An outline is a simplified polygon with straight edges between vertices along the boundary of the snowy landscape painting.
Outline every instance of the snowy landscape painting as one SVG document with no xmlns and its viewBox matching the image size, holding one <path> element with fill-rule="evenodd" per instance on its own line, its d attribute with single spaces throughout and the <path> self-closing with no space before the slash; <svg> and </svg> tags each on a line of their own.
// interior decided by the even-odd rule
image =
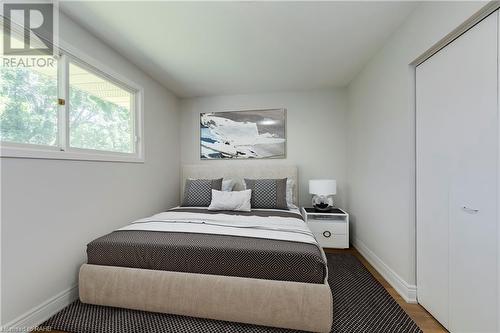
<svg viewBox="0 0 500 333">
<path fill-rule="evenodd" d="M 285 152 L 286 138 L 285 134 L 286 116 L 286 109 L 271 109 L 269 110 L 257 110 L 204 113 L 200 114 L 200 154 L 201 159 L 236 159 L 285 158 Z"/>
</svg>

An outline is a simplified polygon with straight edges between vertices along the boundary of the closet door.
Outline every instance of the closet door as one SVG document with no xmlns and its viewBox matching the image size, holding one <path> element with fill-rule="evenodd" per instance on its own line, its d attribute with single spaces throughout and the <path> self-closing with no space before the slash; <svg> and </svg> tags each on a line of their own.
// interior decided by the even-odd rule
<svg viewBox="0 0 500 333">
<path fill-rule="evenodd" d="M 418 301 L 449 330 L 455 332 L 497 332 L 498 300 L 498 151 L 499 147 L 498 114 L 498 12 L 488 17 L 416 68 L 417 158 L 417 277 Z"/>
</svg>

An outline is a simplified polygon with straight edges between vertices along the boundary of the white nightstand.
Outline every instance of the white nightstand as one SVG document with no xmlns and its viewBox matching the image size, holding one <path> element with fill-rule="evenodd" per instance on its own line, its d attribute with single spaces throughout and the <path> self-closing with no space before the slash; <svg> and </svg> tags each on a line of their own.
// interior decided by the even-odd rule
<svg viewBox="0 0 500 333">
<path fill-rule="evenodd" d="M 318 212 L 311 208 L 306 208 L 302 207 L 301 211 L 305 221 L 313 233 L 321 247 L 326 248 L 349 248 L 349 215 L 344 211 L 338 208 L 334 208 L 329 212 Z"/>
</svg>

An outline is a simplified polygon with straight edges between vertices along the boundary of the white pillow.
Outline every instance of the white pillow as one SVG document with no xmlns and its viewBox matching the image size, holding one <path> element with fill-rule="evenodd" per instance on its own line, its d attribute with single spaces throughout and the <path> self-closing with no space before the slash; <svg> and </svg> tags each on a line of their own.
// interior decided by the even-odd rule
<svg viewBox="0 0 500 333">
<path fill-rule="evenodd" d="M 232 179 L 223 179 L 222 183 L 222 187 L 221 190 L 224 191 L 232 191 L 234 186 L 234 183 Z"/>
<path fill-rule="evenodd" d="M 287 180 L 286 187 L 286 199 L 287 205 L 289 209 L 295 209 L 299 208 L 293 203 L 293 192 L 295 184 L 293 179 L 288 178 Z"/>
<path fill-rule="evenodd" d="M 220 191 L 212 189 L 212 200 L 208 210 L 220 210 L 243 211 L 251 212 L 251 191 L 250 189 L 242 191 Z"/>
</svg>

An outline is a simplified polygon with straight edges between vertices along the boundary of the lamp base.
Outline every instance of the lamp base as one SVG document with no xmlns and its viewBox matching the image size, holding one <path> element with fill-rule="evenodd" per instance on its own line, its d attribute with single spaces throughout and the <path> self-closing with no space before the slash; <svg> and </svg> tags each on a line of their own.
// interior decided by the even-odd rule
<svg viewBox="0 0 500 333">
<path fill-rule="evenodd" d="M 330 212 L 333 208 L 333 206 L 327 205 L 314 205 L 313 208 L 318 212 Z"/>
<path fill-rule="evenodd" d="M 312 202 L 312 204 L 315 210 L 319 212 L 326 212 L 330 211 L 333 207 L 333 198 L 330 196 L 323 196 L 313 195 Z"/>
</svg>

